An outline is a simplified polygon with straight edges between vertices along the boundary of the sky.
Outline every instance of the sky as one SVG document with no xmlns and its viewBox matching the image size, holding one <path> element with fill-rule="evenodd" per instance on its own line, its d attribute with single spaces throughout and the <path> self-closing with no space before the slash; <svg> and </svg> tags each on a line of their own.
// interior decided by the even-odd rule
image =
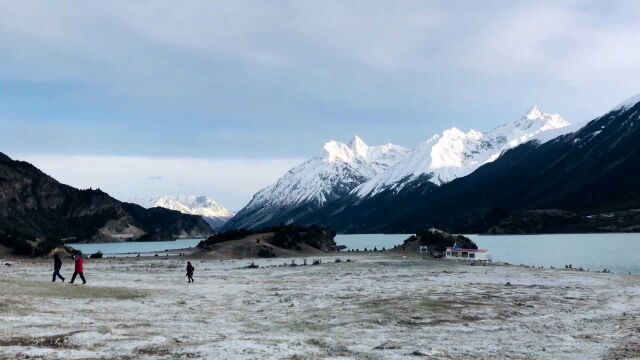
<svg viewBox="0 0 640 360">
<path fill-rule="evenodd" d="M 547 112 L 558 113 L 571 122 L 589 121 L 640 91 L 640 1 L 283 1 L 90 1 L 0 1 L 0 152 L 33 163 L 58 179 L 73 186 L 100 188 L 123 200 L 159 193 L 209 195 L 231 209 L 239 210 L 259 188 L 272 183 L 290 167 L 317 153 L 328 139 L 347 141 L 356 133 L 372 145 L 390 142 L 410 148 L 446 128 L 487 130 L 520 117 L 535 104 Z"/>
</svg>

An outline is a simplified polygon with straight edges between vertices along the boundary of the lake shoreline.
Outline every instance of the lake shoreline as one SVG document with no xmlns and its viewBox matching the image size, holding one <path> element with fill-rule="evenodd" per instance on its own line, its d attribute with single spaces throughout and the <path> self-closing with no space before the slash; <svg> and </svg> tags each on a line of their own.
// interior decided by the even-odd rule
<svg viewBox="0 0 640 360">
<path fill-rule="evenodd" d="M 640 274 L 640 264 L 634 254 L 640 253 L 640 233 L 616 233 L 614 234 L 587 234 L 507 235 L 484 235 L 476 234 L 466 235 L 482 248 L 488 249 L 494 260 L 514 264 L 562 268 L 566 265 L 593 271 L 609 270 L 614 272 Z M 107 257 L 119 254 L 134 257 L 139 253 L 147 257 L 164 257 L 167 253 L 171 256 L 178 254 L 189 254 L 195 251 L 200 239 L 185 239 L 179 241 L 161 242 L 89 244 L 81 244 L 80 250 L 87 256 L 99 250 Z M 389 250 L 402 243 L 410 235 L 404 234 L 385 235 L 381 234 L 363 234 L 359 235 L 336 235 L 335 240 L 338 245 L 346 245 L 347 249 L 340 252 L 346 256 L 356 249 L 363 250 Z"/>
</svg>

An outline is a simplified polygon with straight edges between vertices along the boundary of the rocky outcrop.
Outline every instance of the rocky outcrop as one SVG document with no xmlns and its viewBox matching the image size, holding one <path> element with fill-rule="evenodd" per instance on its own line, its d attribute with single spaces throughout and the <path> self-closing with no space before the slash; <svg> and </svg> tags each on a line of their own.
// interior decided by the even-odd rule
<svg viewBox="0 0 640 360">
<path fill-rule="evenodd" d="M 233 230 L 223 233 L 213 235 L 199 243 L 200 255 L 204 256 L 221 258 L 277 257 L 311 255 L 319 255 L 326 252 L 337 251 L 341 248 L 334 242 L 335 232 L 317 226 L 303 227 L 285 225 L 277 227 L 269 228 L 257 231 L 244 229 L 238 230 Z"/>
<path fill-rule="evenodd" d="M 431 228 L 411 236 L 405 240 L 403 244 L 395 248 L 396 251 L 411 252 L 415 252 L 419 251 L 420 246 L 427 246 L 430 254 L 436 256 L 444 252 L 447 247 L 454 247 L 470 249 L 478 249 L 477 245 L 470 239 L 462 235 L 453 235 L 437 229 Z"/>
</svg>

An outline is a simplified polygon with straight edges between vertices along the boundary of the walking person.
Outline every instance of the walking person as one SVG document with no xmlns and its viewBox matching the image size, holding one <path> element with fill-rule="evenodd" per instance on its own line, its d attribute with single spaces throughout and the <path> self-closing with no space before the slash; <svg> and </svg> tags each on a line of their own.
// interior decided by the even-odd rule
<svg viewBox="0 0 640 360">
<path fill-rule="evenodd" d="M 188 282 L 190 283 L 194 282 L 193 277 L 194 268 L 190 262 L 188 260 L 186 269 L 187 273 L 186 275 L 188 278 Z"/>
<path fill-rule="evenodd" d="M 79 275 L 83 282 L 83 284 L 87 284 L 85 278 L 83 274 L 83 260 L 82 256 L 76 254 L 75 259 L 75 266 L 74 273 L 70 282 L 70 284 L 73 284 L 77 275 Z"/>
<path fill-rule="evenodd" d="M 54 269 L 52 282 L 56 282 L 56 277 L 59 277 L 64 283 L 65 279 L 65 278 L 61 276 L 60 271 L 62 266 L 62 262 L 58 253 L 54 253 Z"/>
</svg>

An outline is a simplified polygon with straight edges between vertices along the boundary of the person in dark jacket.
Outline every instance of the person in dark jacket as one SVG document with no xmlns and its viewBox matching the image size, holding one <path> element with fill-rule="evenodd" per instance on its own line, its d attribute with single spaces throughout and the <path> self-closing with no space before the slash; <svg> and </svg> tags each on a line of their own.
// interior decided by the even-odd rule
<svg viewBox="0 0 640 360">
<path fill-rule="evenodd" d="M 65 279 L 65 278 L 61 276 L 60 271 L 62 266 L 62 262 L 60 257 L 58 253 L 54 253 L 54 269 L 52 282 L 56 282 L 56 277 L 59 277 L 64 283 Z"/>
<path fill-rule="evenodd" d="M 190 283 L 194 282 L 193 277 L 194 268 L 190 262 L 188 260 L 186 269 L 187 273 L 186 275 L 188 278 L 188 282 Z"/>
<path fill-rule="evenodd" d="M 74 273 L 70 282 L 70 284 L 73 284 L 77 275 L 79 275 L 83 282 L 83 284 L 87 284 L 85 278 L 83 274 L 83 260 L 82 256 L 76 255 L 75 258 L 75 266 Z"/>
</svg>

